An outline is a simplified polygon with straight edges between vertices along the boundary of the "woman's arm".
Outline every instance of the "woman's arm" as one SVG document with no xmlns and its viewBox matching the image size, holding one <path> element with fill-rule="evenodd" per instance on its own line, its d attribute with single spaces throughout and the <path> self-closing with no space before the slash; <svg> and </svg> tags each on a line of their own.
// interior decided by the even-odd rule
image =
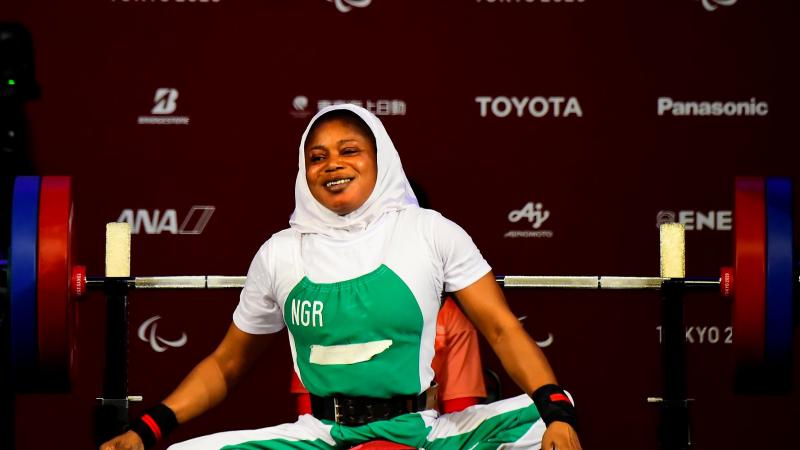
<svg viewBox="0 0 800 450">
<path fill-rule="evenodd" d="M 489 272 L 473 284 L 455 293 L 465 312 L 488 341 L 508 373 L 517 384 L 529 395 L 544 385 L 557 384 L 555 376 L 544 354 L 530 337 L 510 310 L 492 272 Z M 581 446 L 576 433 L 572 426 L 562 421 L 553 421 L 548 426 L 542 440 L 542 449 L 580 450 Z"/>
<path fill-rule="evenodd" d="M 173 410 L 179 423 L 183 423 L 199 415 L 215 406 L 224 399 L 230 389 L 236 386 L 243 376 L 272 340 L 273 334 L 267 334 L 257 335 L 244 332 L 231 323 L 226 335 L 215 351 L 204 359 L 190 372 L 173 392 L 162 402 Z"/>
<path fill-rule="evenodd" d="M 162 402 L 173 411 L 179 423 L 184 423 L 217 405 L 242 378 L 252 364 L 263 352 L 273 338 L 272 334 L 257 335 L 245 333 L 231 323 L 226 335 L 215 351 L 198 363 L 174 391 Z M 140 436 L 133 431 L 129 431 L 103 444 L 100 450 L 138 450 L 144 448 Z"/>
<path fill-rule="evenodd" d="M 493 274 L 489 272 L 473 284 L 457 292 L 456 296 L 467 315 L 487 340 L 501 361 L 506 371 L 517 384 L 529 395 L 542 386 L 548 384 L 557 384 L 555 376 L 542 351 L 524 329 L 517 318 L 510 310 Z"/>
</svg>

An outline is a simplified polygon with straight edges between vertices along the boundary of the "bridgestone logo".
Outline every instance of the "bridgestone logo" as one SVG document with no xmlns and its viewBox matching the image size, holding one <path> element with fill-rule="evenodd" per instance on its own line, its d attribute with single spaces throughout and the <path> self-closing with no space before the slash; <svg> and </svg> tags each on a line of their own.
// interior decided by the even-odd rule
<svg viewBox="0 0 800 450">
<path fill-rule="evenodd" d="M 657 111 L 659 116 L 697 116 L 702 117 L 706 116 L 715 117 L 763 117 L 768 115 L 769 111 L 769 106 L 767 101 L 759 101 L 755 98 L 752 98 L 748 101 L 730 101 L 726 102 L 720 101 L 676 101 L 669 97 L 660 97 L 658 100 Z"/>
<path fill-rule="evenodd" d="M 183 116 L 165 116 L 161 117 L 157 116 L 141 116 L 137 120 L 138 124 L 159 125 L 170 125 L 174 124 L 181 125 L 188 125 L 190 120 L 189 117 Z"/>
</svg>

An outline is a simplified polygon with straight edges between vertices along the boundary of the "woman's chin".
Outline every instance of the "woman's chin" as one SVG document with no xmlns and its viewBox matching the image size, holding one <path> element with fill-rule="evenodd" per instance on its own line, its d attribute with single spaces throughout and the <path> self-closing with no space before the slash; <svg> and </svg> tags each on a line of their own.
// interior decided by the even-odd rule
<svg viewBox="0 0 800 450">
<path fill-rule="evenodd" d="M 340 216 L 345 216 L 349 214 L 357 209 L 357 207 L 353 207 L 350 205 L 344 205 L 338 204 L 340 205 L 323 205 L 328 209 L 336 214 Z"/>
</svg>

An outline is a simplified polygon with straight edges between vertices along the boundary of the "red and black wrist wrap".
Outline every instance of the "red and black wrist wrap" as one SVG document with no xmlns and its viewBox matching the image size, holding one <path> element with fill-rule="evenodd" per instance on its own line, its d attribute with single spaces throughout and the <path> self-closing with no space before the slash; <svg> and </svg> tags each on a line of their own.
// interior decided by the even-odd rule
<svg viewBox="0 0 800 450">
<path fill-rule="evenodd" d="M 178 426 L 177 418 L 172 410 L 162 403 L 151 408 L 146 411 L 135 421 L 131 424 L 130 429 L 138 434 L 142 440 L 145 448 L 150 448 L 165 437 Z"/>
<path fill-rule="evenodd" d="M 570 424 L 574 429 L 578 430 L 578 424 L 576 412 L 573 404 L 566 392 L 558 386 L 550 383 L 539 388 L 531 395 L 531 397 L 545 423 L 548 427 L 552 422 L 559 421 Z"/>
</svg>

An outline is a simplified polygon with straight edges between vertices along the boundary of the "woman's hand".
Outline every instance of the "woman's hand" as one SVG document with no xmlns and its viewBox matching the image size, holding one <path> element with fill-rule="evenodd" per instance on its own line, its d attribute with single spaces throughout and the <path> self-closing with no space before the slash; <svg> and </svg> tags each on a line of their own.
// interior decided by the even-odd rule
<svg viewBox="0 0 800 450">
<path fill-rule="evenodd" d="M 128 431 L 104 443 L 100 446 L 100 450 L 144 450 L 144 446 L 142 441 L 138 434 L 132 431 Z"/>
<path fill-rule="evenodd" d="M 543 436 L 542 445 L 542 450 L 581 450 L 581 446 L 575 430 L 568 424 L 564 422 L 555 421 L 548 426 Z"/>
</svg>

